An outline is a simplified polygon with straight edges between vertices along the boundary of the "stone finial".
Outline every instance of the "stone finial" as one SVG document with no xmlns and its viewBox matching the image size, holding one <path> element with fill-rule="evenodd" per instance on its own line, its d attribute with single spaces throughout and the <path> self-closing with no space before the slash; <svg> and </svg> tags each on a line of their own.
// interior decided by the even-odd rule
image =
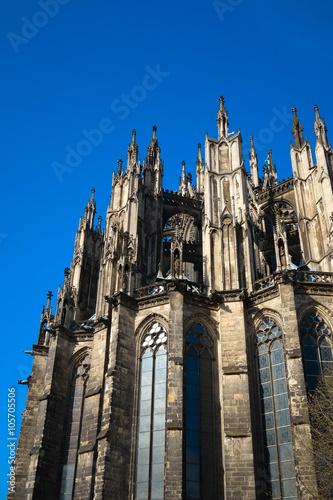
<svg viewBox="0 0 333 500">
<path fill-rule="evenodd" d="M 198 143 L 198 157 L 197 159 L 199 162 L 202 161 L 201 147 L 201 143 Z"/>
<path fill-rule="evenodd" d="M 292 109 L 293 114 L 293 118 L 292 133 L 294 135 L 294 139 L 296 148 L 301 148 L 304 142 L 303 133 L 303 128 L 301 124 L 297 115 L 297 111 L 295 106 Z"/>
<path fill-rule="evenodd" d="M 120 159 L 118 161 L 118 169 L 117 174 L 118 176 L 122 175 L 123 171 L 122 173 L 122 165 L 123 161 L 124 160 Z"/>
<path fill-rule="evenodd" d="M 52 291 L 48 291 L 47 296 L 46 310 L 46 311 L 50 311 L 51 298 L 53 295 Z"/>
</svg>

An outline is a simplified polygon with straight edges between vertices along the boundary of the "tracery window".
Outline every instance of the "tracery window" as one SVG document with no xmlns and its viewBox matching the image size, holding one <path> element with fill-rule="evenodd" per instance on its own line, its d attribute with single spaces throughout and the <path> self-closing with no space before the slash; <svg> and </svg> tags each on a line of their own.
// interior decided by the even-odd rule
<svg viewBox="0 0 333 500">
<path fill-rule="evenodd" d="M 136 477 L 135 500 L 164 500 L 165 439 L 166 398 L 167 352 L 166 348 L 167 336 L 165 328 L 156 322 L 152 324 L 142 338 L 141 349 L 140 383 L 137 454 L 136 461 Z"/>
<path fill-rule="evenodd" d="M 80 441 L 81 428 L 85 391 L 90 369 L 91 358 L 90 354 L 86 354 L 76 365 L 73 372 L 73 383 L 71 391 L 70 403 L 68 413 L 67 423 L 63 448 L 63 462 L 61 483 L 60 496 L 60 500 L 68 500 L 72 498 L 74 494 L 74 490 L 76 471 L 77 457 L 77 453 Z"/>
<path fill-rule="evenodd" d="M 285 363 L 281 328 L 273 318 L 266 317 L 260 325 L 257 332 L 257 346 L 260 392 L 260 398 L 262 419 L 265 462 L 268 478 L 268 492 L 275 499 L 289 499 L 298 498 L 297 492 L 290 415 Z"/>
<path fill-rule="evenodd" d="M 301 340 L 303 355 L 303 360 L 307 389 L 311 401 L 311 396 L 315 396 L 315 392 L 320 378 L 333 375 L 332 339 L 332 331 L 319 312 L 311 311 L 306 315 L 301 324 Z M 327 407 L 324 402 L 321 395 L 312 399 L 313 404 L 316 401 L 314 410 L 310 411 L 311 429 L 313 440 L 314 459 L 315 461 L 319 490 L 323 493 L 323 498 L 331 498 L 333 492 L 326 480 L 331 471 L 331 449 L 328 437 L 323 439 L 326 434 L 327 428 L 326 413 L 327 409 L 332 408 L 330 391 L 325 391 L 325 383 L 320 386 L 320 394 L 326 392 L 327 402 Z M 319 415 L 317 412 L 320 407 L 321 409 Z"/>
<path fill-rule="evenodd" d="M 210 337 L 199 322 L 188 328 L 186 339 L 185 394 L 185 457 L 186 469 L 185 473 L 186 487 L 186 499 L 208 499 L 212 500 L 216 499 L 214 444 L 214 409 L 212 367 L 213 357 L 212 353 L 213 343 Z"/>
<path fill-rule="evenodd" d="M 304 318 L 301 325 L 301 337 L 307 389 L 310 394 L 314 392 L 318 382 L 318 378 L 322 375 L 326 376 L 333 373 L 333 368 L 332 345 L 331 343 L 332 333 L 330 328 L 319 313 L 311 310 Z"/>
</svg>

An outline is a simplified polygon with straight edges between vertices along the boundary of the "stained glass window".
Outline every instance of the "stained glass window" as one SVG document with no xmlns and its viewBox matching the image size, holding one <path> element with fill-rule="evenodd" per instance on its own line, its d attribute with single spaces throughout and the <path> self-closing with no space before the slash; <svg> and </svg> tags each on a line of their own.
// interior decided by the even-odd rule
<svg viewBox="0 0 333 500">
<path fill-rule="evenodd" d="M 292 439 L 290 416 L 284 353 L 282 341 L 282 329 L 272 318 L 268 317 L 260 324 L 257 334 L 258 361 L 263 437 L 265 448 L 265 461 L 268 479 L 267 483 L 268 493 L 275 499 L 291 499 L 298 498 L 296 483 L 294 457 Z"/>
<path fill-rule="evenodd" d="M 306 315 L 301 324 L 301 335 L 303 354 L 303 359 L 308 393 L 312 394 L 315 390 L 317 386 L 319 376 L 333 374 L 333 363 L 331 337 L 331 330 L 322 317 L 318 312 L 312 311 Z"/>
<path fill-rule="evenodd" d="M 164 500 L 165 436 L 166 388 L 167 353 L 166 348 L 167 337 L 165 329 L 158 323 L 153 323 L 148 329 L 142 341 L 139 405 L 138 434 L 138 441 L 136 463 L 136 477 L 135 500 Z"/>
<path fill-rule="evenodd" d="M 310 396 L 314 396 L 320 377 L 325 376 L 333 375 L 332 340 L 330 328 L 324 320 L 320 313 L 312 311 L 306 315 L 301 324 L 301 339 L 303 355 L 303 359 L 307 390 Z M 325 472 L 331 461 L 330 455 L 331 451 L 326 441 L 323 442 L 320 437 L 326 431 L 321 427 L 322 423 L 321 419 L 316 419 L 314 415 L 310 413 L 313 440 L 314 456 L 316 467 L 319 489 L 328 487 L 323 480 L 326 476 Z"/>
<path fill-rule="evenodd" d="M 63 463 L 60 493 L 60 500 L 68 500 L 73 497 L 74 491 L 77 455 L 80 440 L 81 424 L 83 409 L 85 389 L 89 373 L 91 359 L 90 354 L 86 354 L 76 365 L 73 372 L 73 382 L 70 401 L 63 451 Z"/>
<path fill-rule="evenodd" d="M 212 499 L 216 499 L 215 481 L 214 438 L 214 421 L 212 363 L 213 359 L 212 354 L 213 343 L 210 337 L 205 331 L 201 324 L 197 323 L 188 328 L 186 339 L 185 395 L 185 456 L 186 468 L 185 472 L 186 488 L 186 500 Z"/>
</svg>

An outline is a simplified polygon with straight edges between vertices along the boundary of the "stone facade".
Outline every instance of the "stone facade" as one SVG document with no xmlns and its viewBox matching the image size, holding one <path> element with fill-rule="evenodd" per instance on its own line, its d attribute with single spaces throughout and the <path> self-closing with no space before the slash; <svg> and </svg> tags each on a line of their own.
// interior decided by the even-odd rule
<svg viewBox="0 0 333 500">
<path fill-rule="evenodd" d="M 279 182 L 270 149 L 267 154 L 263 179 L 259 175 L 258 160 L 251 138 L 250 175 L 244 165 L 241 133 L 228 134 L 228 117 L 222 97 L 217 115 L 218 139 L 206 137 L 204 163 L 199 143 L 195 186 L 183 163 L 179 191 L 162 190 L 163 164 L 155 126 L 145 162 L 139 164 L 135 130 L 128 148 L 126 170 L 119 159 L 117 174 L 113 174 L 111 202 L 107 210 L 105 229 L 94 225 L 95 209 L 94 190 L 79 224 L 71 267 L 65 269 L 65 278 L 52 315 L 50 294 L 43 310 L 38 338 L 33 348 L 34 360 L 16 460 L 16 499 L 126 499 L 137 500 L 216 499 L 317 498 L 313 457 L 303 444 L 310 436 L 307 396 L 310 382 L 305 373 L 306 355 L 303 348 L 302 325 L 309 313 L 317 314 L 318 337 L 326 339 L 330 358 L 333 326 L 333 191 L 333 152 L 327 140 L 325 123 L 315 106 L 316 165 L 294 107 L 293 133 L 295 144 L 291 146 L 293 177 Z M 165 358 L 167 368 L 160 368 Z"/>
</svg>

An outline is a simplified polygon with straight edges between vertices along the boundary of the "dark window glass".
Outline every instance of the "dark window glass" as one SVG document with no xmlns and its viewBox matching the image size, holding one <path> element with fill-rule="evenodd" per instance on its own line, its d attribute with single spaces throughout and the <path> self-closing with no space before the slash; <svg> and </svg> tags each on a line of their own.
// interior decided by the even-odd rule
<svg viewBox="0 0 333 500">
<path fill-rule="evenodd" d="M 320 314 L 314 311 L 310 311 L 303 320 L 300 328 L 304 367 L 307 390 L 309 395 L 313 395 L 317 388 L 320 377 L 332 376 L 333 372 L 332 343 L 332 334 L 331 329 Z M 322 477 L 321 471 L 324 463 L 329 463 L 331 459 L 330 455 L 331 450 L 323 448 L 321 441 L 317 438 L 316 431 L 313 434 L 313 444 L 315 451 L 315 462 L 319 487 L 321 487 Z M 318 423 L 312 418 L 312 425 L 314 429 L 317 427 Z M 291 486 L 286 482 L 286 488 Z M 324 453 L 327 452 L 327 460 Z"/>
<path fill-rule="evenodd" d="M 186 342 L 185 392 L 185 420 L 186 466 L 185 475 L 186 499 L 208 499 L 212 500 L 216 499 L 215 486 L 214 441 L 214 421 L 212 363 L 212 355 L 211 350 L 213 343 L 200 323 L 191 326 L 187 333 Z"/>
<path fill-rule="evenodd" d="M 165 435 L 166 388 L 167 353 L 165 347 L 167 339 L 165 329 L 157 323 L 154 323 L 145 334 L 141 345 L 143 349 L 141 360 L 139 402 L 138 431 L 137 459 L 136 464 L 136 477 L 135 500 L 164 500 L 164 494 Z"/>
<path fill-rule="evenodd" d="M 295 468 L 292 441 L 289 404 L 287 390 L 286 372 L 281 329 L 277 323 L 271 318 L 266 318 L 262 323 L 259 329 L 256 342 L 258 346 L 258 362 L 263 430 L 263 439 L 265 447 L 265 457 L 269 481 L 267 481 L 267 494 L 276 499 L 298 498 L 296 486 Z"/>
<path fill-rule="evenodd" d="M 312 311 L 303 319 L 303 321 L 300 328 L 303 352 L 303 358 L 308 392 L 312 393 L 315 391 L 318 381 L 319 376 L 322 375 L 326 376 L 333 373 L 333 363 L 331 337 L 331 330 L 319 313 Z"/>
</svg>

